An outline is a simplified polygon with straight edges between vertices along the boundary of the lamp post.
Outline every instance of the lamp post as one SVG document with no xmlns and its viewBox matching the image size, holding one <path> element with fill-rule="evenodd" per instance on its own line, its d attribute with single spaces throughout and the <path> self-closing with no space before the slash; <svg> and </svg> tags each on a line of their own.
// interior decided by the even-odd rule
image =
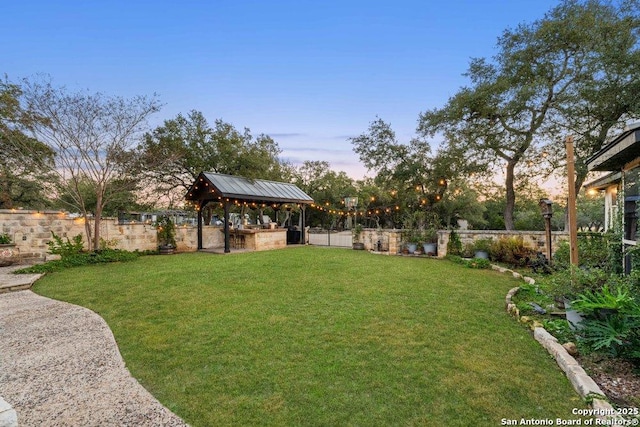
<svg viewBox="0 0 640 427">
<path fill-rule="evenodd" d="M 552 201 L 548 199 L 540 199 L 539 204 L 543 216 L 545 220 L 546 242 L 546 256 L 550 266 L 552 262 L 552 250 L 551 229 L 552 207 Z"/>
</svg>

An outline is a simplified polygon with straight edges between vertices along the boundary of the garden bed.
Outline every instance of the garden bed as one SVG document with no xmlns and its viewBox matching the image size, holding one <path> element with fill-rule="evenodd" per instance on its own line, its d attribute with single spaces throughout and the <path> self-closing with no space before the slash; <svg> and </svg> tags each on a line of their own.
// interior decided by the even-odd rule
<svg viewBox="0 0 640 427">
<path fill-rule="evenodd" d="M 629 360 L 611 357 L 597 353 L 586 353 L 581 351 L 575 358 L 585 371 L 602 390 L 613 405 L 621 408 L 640 407 L 640 367 L 636 366 Z M 513 300 L 524 323 L 537 323 L 543 326 L 562 344 L 577 341 L 566 319 L 566 312 L 563 306 L 544 293 L 537 292 L 534 285 L 526 284 L 513 296 Z M 548 312 L 544 314 L 538 313 L 530 303 L 536 304 Z"/>
<path fill-rule="evenodd" d="M 631 363 L 625 360 L 592 355 L 581 355 L 576 358 L 585 370 L 604 392 L 613 405 L 621 408 L 640 407 L 640 375 L 638 375 L 638 369 Z"/>
</svg>

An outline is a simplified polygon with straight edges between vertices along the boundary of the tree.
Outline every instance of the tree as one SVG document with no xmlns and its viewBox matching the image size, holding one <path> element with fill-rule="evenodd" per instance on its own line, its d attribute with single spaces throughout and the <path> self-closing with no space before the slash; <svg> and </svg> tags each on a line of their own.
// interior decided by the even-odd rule
<svg viewBox="0 0 640 427">
<path fill-rule="evenodd" d="M 339 207 L 342 208 L 342 203 L 345 197 L 355 196 L 357 193 L 352 179 L 344 172 L 336 172 L 331 170 L 329 162 L 323 161 L 305 161 L 301 166 L 295 169 L 293 182 L 313 199 L 318 203 L 326 208 L 334 209 Z M 307 214 L 307 223 L 313 226 L 324 225 L 331 216 L 326 211 L 310 210 Z"/>
<path fill-rule="evenodd" d="M 48 79 L 35 81 L 24 80 L 22 100 L 26 108 L 44 120 L 28 124 L 33 137 L 47 145 L 55 154 L 55 164 L 51 171 L 58 175 L 58 192 L 69 196 L 75 209 L 79 210 L 85 222 L 85 229 L 90 250 L 99 248 L 100 236 L 100 224 L 105 206 L 123 192 L 133 190 L 138 182 L 131 174 L 135 172 L 130 166 L 137 164 L 134 147 L 145 129 L 147 116 L 159 110 L 160 104 L 156 97 L 139 96 L 129 99 L 107 96 L 100 93 L 71 92 L 63 87 L 55 87 Z M 36 152 L 26 144 L 19 144 L 21 151 L 37 157 Z M 84 183 L 91 187 L 94 201 L 88 202 Z M 89 213 L 93 213 L 93 231 L 91 225 Z"/>
<path fill-rule="evenodd" d="M 0 81 L 0 208 L 7 209 L 18 207 L 22 207 L 42 209 L 48 206 L 50 202 L 44 193 L 52 179 L 51 175 L 46 173 L 51 169 L 53 154 L 49 147 L 25 134 L 26 126 L 41 119 L 31 112 L 23 110 L 20 104 L 20 98 L 23 92 L 18 85 L 11 83 L 6 79 Z M 36 153 L 35 157 L 30 153 Z"/>
<path fill-rule="evenodd" d="M 143 152 L 142 165 L 146 176 L 155 183 L 156 192 L 173 204 L 184 199 L 184 195 L 200 172 L 206 171 L 254 178 L 280 180 L 287 174 L 286 165 L 281 162 L 278 157 L 281 151 L 275 141 L 267 135 L 260 135 L 254 138 L 246 127 L 241 133 L 232 125 L 218 119 L 212 128 L 202 113 L 197 111 L 191 111 L 186 117 L 180 114 L 173 119 L 165 120 L 163 125 L 146 134 L 139 148 Z"/>
<path fill-rule="evenodd" d="M 498 40 L 499 52 L 492 63 L 485 59 L 472 59 L 468 72 L 472 85 L 461 89 L 443 108 L 421 113 L 418 130 L 423 135 L 432 136 L 442 133 L 450 150 L 466 149 L 468 156 L 489 165 L 500 159 L 504 164 L 506 200 L 504 214 L 505 228 L 514 230 L 515 184 L 517 168 L 523 160 L 541 161 L 534 156 L 552 141 L 555 147 L 561 133 L 573 128 L 601 138 L 602 132 L 612 126 L 611 120 L 621 110 L 628 111 L 631 96 L 626 95 L 639 80 L 628 77 L 632 72 L 623 73 L 626 67 L 637 62 L 637 57 L 627 55 L 637 43 L 634 35 L 639 28 L 629 5 L 637 2 L 627 2 L 618 8 L 592 0 L 586 1 L 566 0 L 533 24 L 521 24 L 514 30 L 506 30 Z M 606 88 L 625 91 L 624 96 L 601 97 L 599 92 Z M 598 24 L 601 17 L 607 17 L 606 24 Z M 609 109 L 615 105 L 619 107 L 613 115 Z M 623 42 L 623 47 L 613 47 L 618 41 Z M 608 79 L 614 71 L 618 73 L 613 79 Z M 625 32 L 624 25 L 632 27 Z M 615 36 L 616 41 L 611 41 L 610 36 Z M 569 117 L 580 117 L 576 121 Z"/>
<path fill-rule="evenodd" d="M 586 160 L 594 154 L 629 121 L 640 117 L 640 99 L 637 95 L 640 91 L 640 47 L 639 43 L 640 27 L 639 5 L 637 1 L 627 1 L 617 5 L 595 1 L 589 1 L 582 4 L 573 1 L 564 3 L 554 11 L 554 16 L 571 26 L 564 37 L 570 37 L 580 41 L 584 66 L 567 99 L 554 113 L 546 130 L 547 143 L 543 149 L 553 170 L 564 170 L 566 157 L 562 135 L 573 135 L 576 172 L 575 190 L 578 195 L 587 175 Z"/>
<path fill-rule="evenodd" d="M 483 217 L 486 209 L 483 204 L 479 201 L 479 193 L 464 179 L 456 178 L 449 183 L 447 191 L 443 195 L 442 200 L 434 206 L 434 210 L 442 218 L 442 222 L 446 227 L 457 228 L 457 220 L 462 219 L 466 220 L 476 228 L 483 228 L 486 222 Z"/>
<path fill-rule="evenodd" d="M 134 182 L 119 182 L 119 180 L 115 180 L 107 185 L 106 193 L 113 194 L 104 204 L 102 212 L 103 216 L 117 217 L 120 212 L 134 210 L 150 210 L 153 206 L 141 204 L 138 194 L 138 185 Z M 89 214 L 95 216 L 94 208 L 97 205 L 96 194 L 93 183 L 88 180 L 81 180 L 71 193 L 65 188 L 59 193 L 54 203 L 54 207 L 67 210 L 72 209 L 76 209 L 76 191 L 81 193 Z M 119 188 L 117 191 L 111 189 L 111 187 Z M 124 178 L 131 181 L 134 178 Z"/>
<path fill-rule="evenodd" d="M 355 151 L 359 156 L 360 160 L 368 169 L 376 172 L 375 183 L 385 195 L 392 194 L 396 205 L 403 210 L 423 210 L 431 206 L 440 199 L 446 184 L 446 178 L 440 174 L 440 170 L 435 166 L 444 164 L 433 161 L 430 144 L 423 139 L 415 138 L 407 144 L 400 143 L 390 125 L 377 117 L 370 125 L 367 132 L 350 139 Z"/>
</svg>

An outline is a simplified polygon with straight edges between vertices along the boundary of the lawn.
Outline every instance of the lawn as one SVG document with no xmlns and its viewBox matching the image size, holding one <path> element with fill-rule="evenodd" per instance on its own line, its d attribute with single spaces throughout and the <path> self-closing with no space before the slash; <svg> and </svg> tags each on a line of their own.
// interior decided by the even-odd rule
<svg viewBox="0 0 640 427">
<path fill-rule="evenodd" d="M 110 324 L 130 372 L 159 400 L 193 426 L 248 425 L 406 425 L 499 426 L 502 418 L 572 418 L 571 409 L 585 406 L 552 359 L 525 329 L 504 312 L 504 294 L 520 282 L 488 270 L 473 270 L 442 260 L 374 255 L 363 251 L 309 247 L 298 247 L 275 251 L 224 255 L 197 253 L 168 256 L 148 256 L 129 263 L 82 267 L 48 275 L 35 284 L 36 293 L 85 306 L 100 314 Z"/>
</svg>

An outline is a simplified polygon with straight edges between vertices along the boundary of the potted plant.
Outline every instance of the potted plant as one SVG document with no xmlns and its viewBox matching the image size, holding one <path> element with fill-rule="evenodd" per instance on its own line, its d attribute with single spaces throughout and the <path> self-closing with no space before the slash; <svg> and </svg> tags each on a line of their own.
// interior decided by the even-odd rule
<svg viewBox="0 0 640 427">
<path fill-rule="evenodd" d="M 170 254 L 174 253 L 176 247 L 175 232 L 175 225 L 169 216 L 164 216 L 156 222 L 157 232 L 158 246 L 160 254 Z"/>
<path fill-rule="evenodd" d="M 7 266 L 13 264 L 17 255 L 16 252 L 16 245 L 12 241 L 10 235 L 6 233 L 2 233 L 0 236 L 0 266 Z"/>
<path fill-rule="evenodd" d="M 428 255 L 436 255 L 437 251 L 437 238 L 438 236 L 436 228 L 430 228 L 425 230 L 423 234 L 423 245 L 424 253 Z"/>
<path fill-rule="evenodd" d="M 354 228 L 352 230 L 352 246 L 354 250 L 364 250 L 365 246 L 361 239 L 363 228 L 361 224 L 356 224 Z"/>
<path fill-rule="evenodd" d="M 489 259 L 489 255 L 494 241 L 490 238 L 482 238 L 474 241 L 472 246 L 474 253 L 474 258 Z"/>
<path fill-rule="evenodd" d="M 418 246 L 422 240 L 420 231 L 415 229 L 410 229 L 407 233 L 407 245 L 408 251 L 411 255 L 417 251 Z"/>
</svg>

